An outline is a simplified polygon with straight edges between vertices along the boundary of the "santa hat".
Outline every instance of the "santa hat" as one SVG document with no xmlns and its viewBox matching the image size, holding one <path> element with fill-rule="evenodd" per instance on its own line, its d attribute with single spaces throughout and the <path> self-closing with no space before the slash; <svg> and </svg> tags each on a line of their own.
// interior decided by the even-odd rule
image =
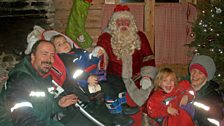
<svg viewBox="0 0 224 126">
<path fill-rule="evenodd" d="M 134 15 L 130 12 L 130 8 L 126 5 L 119 5 L 121 4 L 117 5 L 114 9 L 112 17 L 113 21 L 114 20 L 121 18 L 127 18 L 131 20 L 134 19 Z"/>
<path fill-rule="evenodd" d="M 114 8 L 114 12 L 125 11 L 130 11 L 130 8 L 126 5 L 118 5 Z"/>
<path fill-rule="evenodd" d="M 195 68 L 199 70 L 203 73 L 205 74 L 208 79 L 208 81 L 212 80 L 214 76 L 216 69 L 215 63 L 214 62 L 212 58 L 208 56 L 202 55 L 198 55 L 200 56 L 194 56 L 190 64 L 189 68 L 190 72 L 193 68 Z"/>
</svg>

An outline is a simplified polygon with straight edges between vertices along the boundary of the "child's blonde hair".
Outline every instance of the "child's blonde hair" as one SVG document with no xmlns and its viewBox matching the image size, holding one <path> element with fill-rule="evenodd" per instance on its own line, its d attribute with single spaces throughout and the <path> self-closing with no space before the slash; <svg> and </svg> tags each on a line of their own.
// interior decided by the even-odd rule
<svg viewBox="0 0 224 126">
<path fill-rule="evenodd" d="M 160 86 L 160 84 L 163 80 L 165 78 L 169 76 L 173 76 L 172 77 L 175 83 L 176 86 L 178 81 L 175 73 L 171 68 L 165 67 L 161 69 L 160 69 L 158 73 L 155 78 L 154 83 L 154 87 L 155 85 L 154 90 L 158 90 Z"/>
<path fill-rule="evenodd" d="M 54 36 L 49 40 L 53 43 L 55 42 L 55 39 L 62 37 L 66 39 L 63 35 L 59 34 Z"/>
</svg>

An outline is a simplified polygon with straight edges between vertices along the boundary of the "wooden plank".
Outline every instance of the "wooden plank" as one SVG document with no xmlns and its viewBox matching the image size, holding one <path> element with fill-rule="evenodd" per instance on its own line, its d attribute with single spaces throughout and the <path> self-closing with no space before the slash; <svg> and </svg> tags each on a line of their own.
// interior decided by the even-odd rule
<svg viewBox="0 0 224 126">
<path fill-rule="evenodd" d="M 55 9 L 58 10 L 69 10 L 70 12 L 70 8 L 71 9 L 73 4 L 73 0 L 54 0 Z"/>
<path fill-rule="evenodd" d="M 188 2 L 193 4 L 197 4 L 197 0 L 179 0 L 180 3 L 184 3 Z"/>
<path fill-rule="evenodd" d="M 103 4 L 92 4 L 89 9 L 90 10 L 102 10 Z"/>
<path fill-rule="evenodd" d="M 70 12 L 71 11 L 65 10 L 56 10 L 55 13 L 55 20 L 62 20 L 66 19 L 67 20 L 69 16 Z"/>
<path fill-rule="evenodd" d="M 91 4 L 95 6 L 98 5 L 96 6 L 103 5 L 104 4 L 104 0 L 93 0 Z"/>
<path fill-rule="evenodd" d="M 95 28 L 91 28 L 93 29 L 86 29 L 86 30 L 92 38 L 93 39 L 93 43 L 95 43 L 92 45 L 95 45 L 98 39 L 98 38 L 102 32 L 101 33 L 101 29 Z"/>
<path fill-rule="evenodd" d="M 101 28 L 102 13 L 102 10 L 89 10 L 86 22 L 86 28 Z"/>
<path fill-rule="evenodd" d="M 154 35 L 155 37 L 154 28 L 154 14 L 155 0 L 145 0 L 145 32 L 148 39 L 153 52 L 155 52 L 155 39 Z"/>
</svg>

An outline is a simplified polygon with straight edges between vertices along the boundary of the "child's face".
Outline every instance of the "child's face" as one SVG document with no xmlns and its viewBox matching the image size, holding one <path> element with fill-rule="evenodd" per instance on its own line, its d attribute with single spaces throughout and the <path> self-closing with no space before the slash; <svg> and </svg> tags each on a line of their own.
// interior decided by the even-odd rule
<svg viewBox="0 0 224 126">
<path fill-rule="evenodd" d="M 168 76 L 163 78 L 163 81 L 162 79 L 159 85 L 164 91 L 164 92 L 169 93 L 173 90 L 175 83 L 175 81 L 172 75 L 168 75 Z"/>
<path fill-rule="evenodd" d="M 202 87 L 200 86 L 205 83 L 207 80 L 207 78 L 205 74 L 199 70 L 197 69 L 193 69 L 190 71 L 191 77 L 191 83 L 194 88 Z"/>
<path fill-rule="evenodd" d="M 55 38 L 54 42 L 53 42 L 55 46 L 57 54 L 58 53 L 67 53 L 71 51 L 71 47 L 69 43 L 67 42 L 65 38 L 61 36 L 62 37 L 59 37 Z"/>
</svg>

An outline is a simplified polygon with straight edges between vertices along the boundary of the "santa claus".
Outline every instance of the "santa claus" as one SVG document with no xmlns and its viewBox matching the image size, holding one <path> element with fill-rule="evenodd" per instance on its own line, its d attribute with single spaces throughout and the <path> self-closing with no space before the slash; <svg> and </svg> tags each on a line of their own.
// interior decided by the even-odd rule
<svg viewBox="0 0 224 126">
<path fill-rule="evenodd" d="M 105 66 L 107 74 L 107 81 L 110 85 L 114 95 L 113 96 L 119 96 L 119 93 L 126 91 L 126 98 L 128 106 L 136 107 L 136 106 L 140 107 L 140 112 L 131 116 L 135 121 L 135 125 L 141 125 L 142 115 L 142 107 L 145 103 L 149 96 L 153 88 L 151 81 L 154 77 L 156 73 L 155 62 L 153 53 L 148 42 L 147 38 L 143 32 L 138 31 L 135 18 L 131 12 L 128 6 L 124 5 L 117 5 L 114 10 L 114 12 L 104 33 L 100 36 L 98 40 L 97 45 L 102 47 L 105 51 L 104 58 L 103 62 L 100 64 Z M 116 99 L 115 97 L 111 99 Z"/>
</svg>

